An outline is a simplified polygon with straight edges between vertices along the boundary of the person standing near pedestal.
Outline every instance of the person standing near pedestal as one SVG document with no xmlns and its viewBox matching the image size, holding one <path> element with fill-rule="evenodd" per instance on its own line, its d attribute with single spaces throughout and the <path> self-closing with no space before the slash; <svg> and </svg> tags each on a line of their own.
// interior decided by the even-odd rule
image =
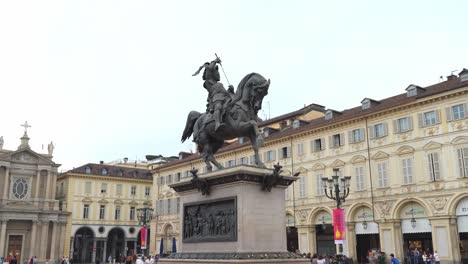
<svg viewBox="0 0 468 264">
<path fill-rule="evenodd" d="M 416 246 L 413 252 L 413 264 L 418 264 L 419 262 L 419 256 L 420 254 L 417 247 Z"/>
</svg>

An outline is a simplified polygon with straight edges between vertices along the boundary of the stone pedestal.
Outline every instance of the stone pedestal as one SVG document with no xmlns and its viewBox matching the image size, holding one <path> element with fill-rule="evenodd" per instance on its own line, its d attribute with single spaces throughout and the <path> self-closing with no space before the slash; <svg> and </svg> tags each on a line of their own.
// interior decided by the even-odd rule
<svg viewBox="0 0 468 264">
<path fill-rule="evenodd" d="M 193 184 L 190 179 L 169 185 L 180 194 L 182 207 L 180 216 L 181 222 L 182 239 L 178 253 L 172 255 L 168 258 L 161 258 L 160 263 L 310 263 L 310 261 L 286 250 L 285 188 L 294 181 L 296 177 L 284 176 L 275 180 L 275 186 L 270 191 L 262 189 L 262 182 L 268 182 L 273 172 L 272 170 L 246 166 L 238 166 L 204 174 L 199 176 L 199 184 Z M 204 195 L 196 188 L 202 186 L 208 186 L 209 194 Z"/>
</svg>

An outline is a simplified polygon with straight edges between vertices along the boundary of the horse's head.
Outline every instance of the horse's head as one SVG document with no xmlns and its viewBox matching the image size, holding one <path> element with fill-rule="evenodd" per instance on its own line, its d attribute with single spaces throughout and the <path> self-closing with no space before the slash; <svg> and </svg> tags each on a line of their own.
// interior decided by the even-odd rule
<svg viewBox="0 0 468 264">
<path fill-rule="evenodd" d="M 262 103 L 263 99 L 268 93 L 269 86 L 271 81 L 266 79 L 263 76 L 257 73 L 251 73 L 244 77 L 241 82 L 240 82 L 236 92 L 235 101 L 241 101 L 248 106 L 249 109 L 253 110 L 255 114 L 262 108 Z"/>
</svg>

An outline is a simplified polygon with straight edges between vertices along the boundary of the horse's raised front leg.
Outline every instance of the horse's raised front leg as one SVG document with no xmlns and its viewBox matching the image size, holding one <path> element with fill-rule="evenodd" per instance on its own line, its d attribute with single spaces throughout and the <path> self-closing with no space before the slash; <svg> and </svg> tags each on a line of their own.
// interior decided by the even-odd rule
<svg viewBox="0 0 468 264">
<path fill-rule="evenodd" d="M 210 162 L 207 154 L 205 153 L 203 153 L 202 156 L 204 161 L 206 165 L 206 170 L 207 172 L 211 172 L 212 170 L 212 166 Z"/>
<path fill-rule="evenodd" d="M 213 163 L 218 169 L 222 169 L 224 168 L 221 164 L 217 162 L 212 153 L 208 158 L 211 163 Z"/>
<path fill-rule="evenodd" d="M 211 163 L 215 165 L 218 169 L 223 169 L 223 166 L 219 163 L 216 160 L 213 155 L 211 148 L 211 146 L 207 145 L 205 145 L 204 151 L 202 156 L 203 156 L 204 161 L 207 165 L 207 171 L 212 171 L 212 168 Z"/>
<path fill-rule="evenodd" d="M 254 152 L 255 165 L 259 167 L 266 168 L 265 164 L 261 161 L 259 154 L 259 147 L 258 136 L 254 134 L 256 133 L 251 133 L 250 138 Z"/>
</svg>

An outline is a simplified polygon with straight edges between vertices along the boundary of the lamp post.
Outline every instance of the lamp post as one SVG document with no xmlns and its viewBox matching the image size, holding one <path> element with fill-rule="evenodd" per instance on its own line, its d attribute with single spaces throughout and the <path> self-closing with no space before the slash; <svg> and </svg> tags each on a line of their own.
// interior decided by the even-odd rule
<svg viewBox="0 0 468 264">
<path fill-rule="evenodd" d="M 325 223 L 326 217 L 323 215 L 319 220 L 323 221 L 322 222 L 322 226 L 321 224 L 323 230 L 327 229 L 326 228 L 326 221 Z"/>
<path fill-rule="evenodd" d="M 363 229 L 366 230 L 367 230 L 368 226 L 368 224 L 366 220 L 366 219 L 368 215 L 365 211 L 362 215 L 362 216 L 364 219 L 364 221 L 362 223 Z"/>
<path fill-rule="evenodd" d="M 141 208 L 137 209 L 137 218 L 139 222 L 139 226 L 140 225 L 144 227 L 148 227 L 148 223 L 150 223 L 152 219 L 152 217 L 153 209 L 148 207 L 143 207 L 145 208 Z M 148 249 L 146 244 L 146 250 L 141 249 L 144 256 Z M 146 241 L 149 241 L 149 238 L 146 233 Z"/>
<path fill-rule="evenodd" d="M 349 189 L 351 176 L 346 176 L 340 179 L 338 173 L 340 169 L 334 168 L 333 170 L 335 174 L 330 179 L 327 177 L 322 177 L 322 181 L 324 190 L 327 197 L 332 200 L 336 200 L 336 208 L 339 209 L 341 204 L 345 202 L 345 198 L 347 198 L 349 194 Z M 327 190 L 327 186 L 328 188 L 330 190 Z"/>
<path fill-rule="evenodd" d="M 410 221 L 411 222 L 411 226 L 413 229 L 416 228 L 416 219 L 414 218 L 415 210 L 416 209 L 412 209 L 410 210 L 412 217 Z"/>
<path fill-rule="evenodd" d="M 322 181 L 325 194 L 330 199 L 336 201 L 336 207 L 338 210 L 349 194 L 350 181 L 351 177 L 350 176 L 346 176 L 340 179 L 339 174 L 338 176 L 339 169 L 333 168 L 334 174 L 330 179 L 327 177 L 322 177 Z M 341 255 L 343 251 L 343 245 L 339 243 L 339 251 Z"/>
</svg>

